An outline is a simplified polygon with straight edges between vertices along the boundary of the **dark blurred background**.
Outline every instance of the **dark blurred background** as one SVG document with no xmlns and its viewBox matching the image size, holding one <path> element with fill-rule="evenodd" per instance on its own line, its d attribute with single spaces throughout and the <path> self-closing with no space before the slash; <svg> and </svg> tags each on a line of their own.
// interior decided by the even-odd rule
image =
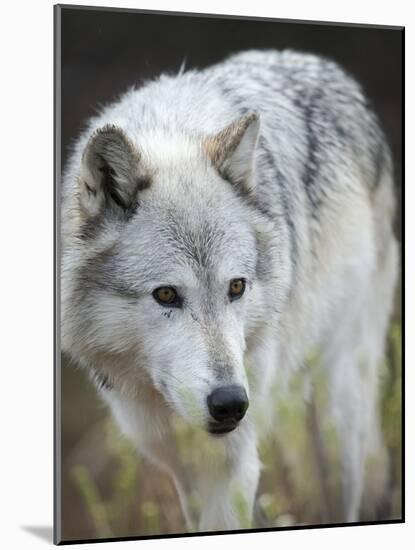
<svg viewBox="0 0 415 550">
<path fill-rule="evenodd" d="M 393 152 L 395 165 L 398 208 L 396 227 L 399 236 L 401 228 L 401 206 L 403 31 L 397 28 L 300 23 L 287 21 L 239 19 L 88 9 L 66 8 L 61 11 L 62 78 L 62 159 L 64 164 L 72 141 L 76 139 L 87 118 L 95 113 L 98 106 L 113 100 L 130 86 L 166 71 L 177 72 L 185 59 L 187 68 L 203 68 L 222 59 L 231 53 L 252 48 L 294 49 L 324 55 L 338 62 L 362 84 L 380 118 Z M 173 490 L 168 480 L 144 464 L 138 465 L 138 461 L 115 435 L 108 444 L 108 432 L 112 430 L 105 410 L 79 371 L 64 368 L 62 376 L 63 536 L 67 539 L 130 535 L 157 532 L 176 532 L 184 529 Z M 322 521 L 318 511 L 302 515 L 301 509 L 306 509 L 306 500 L 301 503 L 293 503 L 289 489 L 286 502 L 279 503 L 273 514 L 294 515 L 294 521 L 312 522 Z M 286 487 L 287 478 L 276 479 L 269 477 L 269 483 Z"/>
</svg>

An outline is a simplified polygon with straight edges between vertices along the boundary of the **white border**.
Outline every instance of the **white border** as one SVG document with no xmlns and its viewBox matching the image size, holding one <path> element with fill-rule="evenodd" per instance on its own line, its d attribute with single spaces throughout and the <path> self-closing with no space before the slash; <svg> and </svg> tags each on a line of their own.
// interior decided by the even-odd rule
<svg viewBox="0 0 415 550">
<path fill-rule="evenodd" d="M 24 530 L 22 526 L 52 526 L 52 367 L 53 301 L 52 252 L 53 167 L 52 145 L 53 13 L 51 0 L 5 2 L 1 11 L 0 49 L 2 53 L 1 74 L 1 102 L 0 132 L 2 147 L 0 234 L 2 239 L 1 284 L 2 337 L 1 372 L 2 406 L 1 455 L 2 459 L 0 493 L 2 528 L 0 532 L 1 545 L 9 550 L 45 546 L 46 542 Z M 312 0 L 282 2 L 230 0 L 168 1 L 155 0 L 131 1 L 73 1 L 77 4 L 287 18 L 406 26 L 407 92 L 407 126 L 413 122 L 415 92 L 413 76 L 413 18 L 408 0 L 378 1 L 347 0 L 340 2 Z M 415 399 L 407 398 L 407 524 L 269 533 L 117 543 L 121 548 L 140 547 L 198 548 L 238 546 L 242 550 L 257 546 L 266 549 L 276 547 L 332 549 L 372 546 L 377 550 L 388 549 L 397 544 L 402 548 L 411 547 L 409 541 L 415 534 L 412 518 L 415 492 L 413 426 Z M 407 365 L 406 388 L 415 387 L 411 365 L 415 364 L 414 348 L 409 327 L 415 327 L 414 292 L 407 283 Z M 414 205 L 414 187 L 410 182 L 406 189 L 406 242 L 410 244 L 414 231 L 414 220 L 409 207 Z M 415 281 L 413 247 L 407 247 L 407 281 Z M 410 161 L 407 165 L 406 182 L 415 181 Z M 407 150 L 412 152 L 414 144 L 407 132 Z M 114 543 L 106 543 L 104 549 L 117 548 Z M 83 545 L 84 549 L 103 547 L 95 545 Z"/>
</svg>

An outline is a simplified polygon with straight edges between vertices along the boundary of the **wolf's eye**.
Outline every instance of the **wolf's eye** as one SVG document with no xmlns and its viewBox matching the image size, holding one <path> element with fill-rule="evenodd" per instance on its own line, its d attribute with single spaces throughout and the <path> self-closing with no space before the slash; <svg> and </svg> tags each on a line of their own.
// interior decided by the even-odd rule
<svg viewBox="0 0 415 550">
<path fill-rule="evenodd" d="M 229 296 L 231 300 L 231 301 L 239 298 L 243 295 L 246 286 L 245 279 L 239 278 L 241 279 L 235 279 L 231 280 L 229 288 Z"/>
<path fill-rule="evenodd" d="M 153 296 L 157 302 L 164 306 L 168 306 L 179 307 L 180 305 L 180 300 L 178 295 L 175 289 L 171 287 L 159 287 L 152 292 Z"/>
</svg>

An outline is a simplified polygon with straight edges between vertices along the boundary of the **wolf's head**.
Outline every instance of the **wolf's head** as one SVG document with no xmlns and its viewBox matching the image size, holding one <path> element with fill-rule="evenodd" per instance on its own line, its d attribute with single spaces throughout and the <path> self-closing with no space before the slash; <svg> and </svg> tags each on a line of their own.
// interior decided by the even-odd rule
<svg viewBox="0 0 415 550">
<path fill-rule="evenodd" d="M 62 347 L 112 386 L 129 393 L 156 391 L 171 409 L 189 421 L 203 426 L 213 433 L 224 433 L 236 427 L 248 408 L 249 387 L 243 359 L 249 342 L 260 325 L 269 322 L 269 304 L 278 299 L 273 293 L 275 232 L 275 226 L 255 207 L 255 151 L 259 128 L 259 118 L 254 114 L 238 120 L 213 137 L 151 131 L 132 138 L 116 126 L 106 126 L 94 132 L 83 150 L 75 189 L 68 208 L 73 223 L 64 244 L 62 270 Z"/>
</svg>

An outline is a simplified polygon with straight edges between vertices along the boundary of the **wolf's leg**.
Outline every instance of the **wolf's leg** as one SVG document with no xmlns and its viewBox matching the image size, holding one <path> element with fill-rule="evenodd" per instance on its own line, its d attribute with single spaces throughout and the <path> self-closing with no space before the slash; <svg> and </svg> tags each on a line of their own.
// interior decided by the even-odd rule
<svg viewBox="0 0 415 550">
<path fill-rule="evenodd" d="M 368 456 L 385 457 L 385 450 L 381 430 L 379 395 L 379 367 L 383 356 L 388 322 L 392 306 L 396 276 L 397 254 L 395 241 L 392 239 L 382 252 L 382 257 L 366 291 L 361 294 L 356 302 L 342 312 L 342 320 L 325 351 L 325 360 L 330 379 L 331 413 L 340 440 L 341 450 L 344 521 L 351 522 L 358 520 L 362 497 L 365 486 L 365 468 Z M 380 476 L 377 481 L 378 485 L 384 484 L 385 476 Z"/>
<path fill-rule="evenodd" d="M 229 434 L 225 443 L 226 447 L 227 460 L 221 467 L 205 465 L 201 475 L 199 488 L 201 508 L 199 527 L 200 531 L 241 529 L 251 527 L 254 503 L 260 470 L 260 462 L 258 457 L 254 432 L 249 426 L 242 426 L 238 429 L 239 433 Z"/>
<path fill-rule="evenodd" d="M 120 394 L 112 389 L 107 391 L 102 391 L 102 396 L 109 405 L 116 420 L 121 430 L 132 442 L 139 453 L 166 472 L 172 480 L 175 486 L 187 527 L 189 531 L 195 530 L 198 519 L 195 515 L 190 504 L 190 499 L 193 488 L 193 483 L 180 461 L 173 432 L 169 428 L 168 418 L 164 417 L 163 410 L 152 410 L 144 403 Z"/>
<path fill-rule="evenodd" d="M 356 365 L 352 356 L 353 352 L 349 350 L 349 357 L 343 352 L 331 366 L 334 372 L 331 378 L 330 390 L 331 398 L 331 417 L 335 427 L 340 445 L 341 476 L 343 511 L 342 521 L 353 522 L 358 520 L 364 482 L 365 450 L 365 441 L 367 425 L 367 408 L 361 379 L 357 372 Z"/>
</svg>

